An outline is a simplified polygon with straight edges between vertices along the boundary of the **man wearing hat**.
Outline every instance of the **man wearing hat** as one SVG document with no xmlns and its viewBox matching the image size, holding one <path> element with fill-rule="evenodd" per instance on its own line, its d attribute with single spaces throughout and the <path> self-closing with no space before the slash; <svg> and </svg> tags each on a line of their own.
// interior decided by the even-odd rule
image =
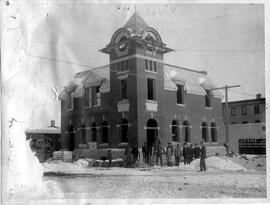
<svg viewBox="0 0 270 205">
<path fill-rule="evenodd" d="M 180 143 L 177 143 L 177 145 L 174 151 L 175 161 L 175 165 L 178 166 L 179 166 L 180 160 L 181 155 L 182 157 L 182 151 L 181 150 Z"/>
</svg>

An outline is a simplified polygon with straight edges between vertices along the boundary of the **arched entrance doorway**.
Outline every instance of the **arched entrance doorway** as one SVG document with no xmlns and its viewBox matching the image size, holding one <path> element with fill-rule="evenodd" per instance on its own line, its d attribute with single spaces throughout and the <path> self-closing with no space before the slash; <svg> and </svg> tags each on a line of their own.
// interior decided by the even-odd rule
<svg viewBox="0 0 270 205">
<path fill-rule="evenodd" d="M 156 140 L 158 135 L 158 131 L 157 129 L 158 125 L 156 121 L 157 120 L 151 119 L 150 118 L 147 122 L 146 127 L 147 125 L 147 145 L 149 146 L 153 145 L 153 142 L 154 144 Z"/>
<path fill-rule="evenodd" d="M 74 129 L 73 125 L 68 125 L 67 129 L 68 139 L 68 146 L 69 144 L 68 149 L 69 151 L 73 151 L 75 148 L 75 144 L 74 133 Z"/>
</svg>

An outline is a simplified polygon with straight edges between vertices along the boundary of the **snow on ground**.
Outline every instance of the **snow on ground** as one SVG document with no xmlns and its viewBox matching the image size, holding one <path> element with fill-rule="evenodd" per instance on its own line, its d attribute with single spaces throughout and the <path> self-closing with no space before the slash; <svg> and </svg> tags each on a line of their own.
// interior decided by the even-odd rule
<svg viewBox="0 0 270 205">
<path fill-rule="evenodd" d="M 212 157 L 208 157 L 206 160 L 206 165 L 209 170 L 209 168 L 212 169 L 227 170 L 234 171 L 246 171 L 247 169 L 242 166 L 241 165 L 236 163 L 232 161 L 228 158 L 224 158 L 213 156 Z M 190 163 L 190 168 L 193 170 L 199 170 L 200 168 L 200 159 L 195 159 L 197 160 L 192 161 L 191 165 Z"/>
<path fill-rule="evenodd" d="M 70 199 L 89 198 L 93 199 L 110 198 L 118 198 L 122 199 L 133 198 L 146 198 L 150 199 L 157 198 L 247 198 L 262 198 L 266 197 L 266 172 L 255 170 L 251 171 L 230 160 L 230 157 L 208 157 L 206 163 L 208 168 L 206 172 L 198 172 L 198 160 L 193 161 L 191 165 L 184 165 L 182 162 L 179 167 L 156 166 L 152 167 L 129 168 L 111 167 L 113 168 L 97 167 L 86 167 L 80 166 L 76 163 L 44 163 L 45 171 L 60 175 L 45 175 L 43 178 L 45 184 L 52 187 L 52 191 L 44 192 L 39 194 L 31 193 L 32 199 L 53 199 L 61 198 Z M 21 197 L 25 193 L 21 193 Z"/>
</svg>

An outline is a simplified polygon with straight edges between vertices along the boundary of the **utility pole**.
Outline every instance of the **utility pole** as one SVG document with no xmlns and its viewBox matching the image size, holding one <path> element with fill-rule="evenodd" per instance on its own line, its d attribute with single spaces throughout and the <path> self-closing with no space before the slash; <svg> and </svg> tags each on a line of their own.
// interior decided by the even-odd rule
<svg viewBox="0 0 270 205">
<path fill-rule="evenodd" d="M 228 89 L 231 88 L 239 87 L 242 85 L 234 85 L 230 86 L 226 85 L 223 87 L 215 88 L 211 89 L 211 91 L 221 89 L 225 89 L 225 112 L 226 126 L 225 130 L 226 140 L 226 152 L 228 156 L 229 153 L 229 116 L 228 107 L 229 109 L 228 102 Z"/>
</svg>

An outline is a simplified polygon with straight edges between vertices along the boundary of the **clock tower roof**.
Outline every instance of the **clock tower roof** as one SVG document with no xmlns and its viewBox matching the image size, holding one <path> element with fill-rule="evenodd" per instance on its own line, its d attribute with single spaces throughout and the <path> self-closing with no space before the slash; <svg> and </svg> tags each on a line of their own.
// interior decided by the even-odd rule
<svg viewBox="0 0 270 205">
<path fill-rule="evenodd" d="M 135 33 L 139 34 L 140 32 L 141 31 L 149 27 L 142 18 L 136 11 L 129 19 L 125 25 L 122 27 L 129 29 L 130 29 Z"/>
<path fill-rule="evenodd" d="M 155 50 L 159 49 L 160 52 L 165 53 L 173 51 L 173 50 L 165 46 L 167 45 L 162 42 L 162 41 L 161 37 L 157 31 L 153 28 L 148 26 L 140 15 L 136 12 L 129 18 L 129 19 L 124 26 L 115 31 L 111 38 L 111 40 L 109 44 L 104 48 L 100 50 L 102 52 L 108 54 L 117 47 L 123 51 L 124 51 L 127 46 L 126 42 L 132 39 L 139 41 L 144 44 L 148 46 L 147 47 Z"/>
</svg>

